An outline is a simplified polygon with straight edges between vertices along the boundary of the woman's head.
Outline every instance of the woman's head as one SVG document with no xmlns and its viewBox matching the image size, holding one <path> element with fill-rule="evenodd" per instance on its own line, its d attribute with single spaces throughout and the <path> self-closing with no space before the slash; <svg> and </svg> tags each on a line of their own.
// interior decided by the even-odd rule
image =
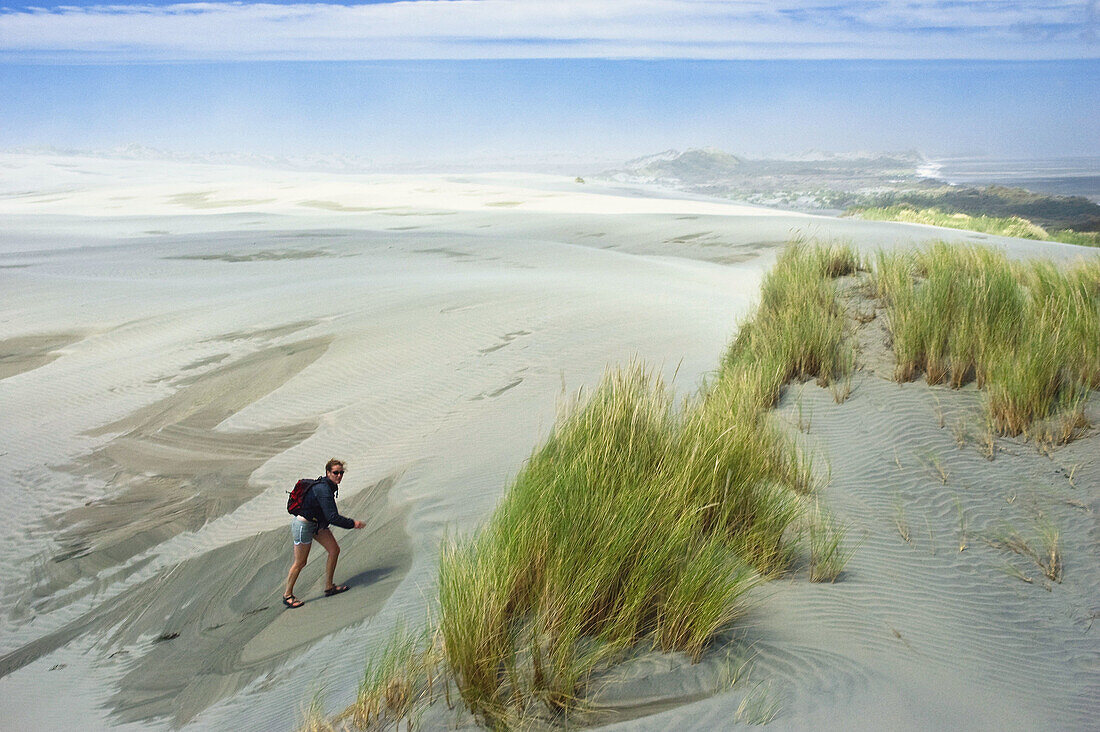
<svg viewBox="0 0 1100 732">
<path fill-rule="evenodd" d="M 336 458 L 331 458 L 326 464 L 325 468 L 327 477 L 334 482 L 338 484 L 341 480 L 346 470 L 344 461 Z"/>
</svg>

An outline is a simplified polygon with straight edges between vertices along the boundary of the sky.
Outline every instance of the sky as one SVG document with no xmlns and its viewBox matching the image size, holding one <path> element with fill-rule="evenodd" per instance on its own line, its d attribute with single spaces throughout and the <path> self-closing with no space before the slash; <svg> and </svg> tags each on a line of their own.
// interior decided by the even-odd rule
<svg viewBox="0 0 1100 732">
<path fill-rule="evenodd" d="M 810 0 L 415 0 L 347 3 L 239 2 L 107 4 L 78 0 L 61 5 L 0 4 L 0 148 L 44 147 L 99 149 L 137 145 L 178 152 L 353 156 L 383 165 L 417 161 L 495 159 L 624 159 L 666 149 L 711 146 L 753 156 L 818 149 L 842 152 L 916 149 L 932 156 L 986 155 L 1005 157 L 1100 155 L 1100 1 Z"/>
</svg>

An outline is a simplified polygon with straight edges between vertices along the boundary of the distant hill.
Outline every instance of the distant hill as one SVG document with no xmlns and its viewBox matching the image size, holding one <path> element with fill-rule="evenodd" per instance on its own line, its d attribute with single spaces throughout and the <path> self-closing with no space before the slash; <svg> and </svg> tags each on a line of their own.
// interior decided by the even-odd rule
<svg viewBox="0 0 1100 732">
<path fill-rule="evenodd" d="M 675 187 L 721 187 L 730 183 L 740 187 L 750 180 L 766 177 L 814 176 L 871 178 L 892 177 L 913 177 L 927 161 L 918 151 L 896 153 L 833 153 L 814 151 L 768 159 L 752 159 L 742 158 L 721 150 L 707 147 L 683 151 L 669 150 L 627 161 L 622 168 L 604 172 L 602 176 L 622 181 L 658 183 Z"/>
<path fill-rule="evenodd" d="M 743 158 L 714 148 L 697 148 L 684 151 L 670 150 L 627 161 L 621 168 L 605 171 L 597 177 L 618 182 L 652 184 L 680 190 L 790 209 L 813 210 L 842 210 L 856 203 L 859 194 L 875 191 L 925 187 L 927 183 L 920 172 L 929 165 L 927 159 L 918 152 L 882 153 L 832 153 L 813 150 L 794 155 L 764 159 Z"/>
<path fill-rule="evenodd" d="M 609 171 L 610 175 L 625 179 L 630 178 L 641 181 L 688 185 L 707 185 L 722 182 L 738 174 L 743 161 L 736 156 L 714 148 L 702 148 L 683 151 L 669 150 L 653 155 L 637 158 L 626 162 L 622 170 Z"/>
</svg>

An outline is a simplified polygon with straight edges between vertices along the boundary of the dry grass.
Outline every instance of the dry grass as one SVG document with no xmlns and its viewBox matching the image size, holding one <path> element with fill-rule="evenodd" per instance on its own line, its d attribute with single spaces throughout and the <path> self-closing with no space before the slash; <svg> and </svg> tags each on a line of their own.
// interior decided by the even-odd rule
<svg viewBox="0 0 1100 732">
<path fill-rule="evenodd" d="M 854 547 L 845 548 L 843 544 L 847 531 L 847 526 L 839 524 L 830 512 L 815 501 L 808 515 L 807 530 L 810 547 L 810 582 L 835 582 L 856 550 Z"/>
<path fill-rule="evenodd" d="M 965 418 L 960 417 L 952 422 L 952 433 L 957 446 L 960 448 L 964 447 L 971 437 Z"/>
<path fill-rule="evenodd" d="M 990 461 L 994 459 L 997 447 L 996 440 L 997 435 L 993 426 L 992 419 L 987 419 L 985 428 L 979 437 L 979 450 L 983 457 Z"/>
<path fill-rule="evenodd" d="M 967 525 L 966 516 L 960 501 L 956 496 L 956 504 L 959 528 L 958 535 L 958 552 L 963 552 L 968 548 Z"/>
<path fill-rule="evenodd" d="M 905 516 L 905 510 L 899 498 L 895 503 L 894 523 L 902 539 L 907 543 L 911 543 L 911 534 L 909 526 Z"/>
<path fill-rule="evenodd" d="M 1019 579 L 1025 583 L 1032 584 L 1034 581 L 1032 577 L 1026 574 L 1018 568 L 1012 565 L 1005 565 L 1004 570 L 1009 576 Z"/>
<path fill-rule="evenodd" d="M 323 694 L 317 691 L 311 699 L 308 705 L 302 711 L 301 720 L 296 732 L 342 732 L 342 727 L 336 727 L 334 721 L 329 719 L 324 712 Z"/>
<path fill-rule="evenodd" d="M 1059 530 L 1050 522 L 1041 518 L 1037 525 L 1037 538 L 1030 540 L 1023 537 L 1014 527 L 1004 527 L 988 541 L 993 546 L 1007 550 L 1032 560 L 1046 578 L 1056 583 L 1061 583 L 1064 571 Z"/>
<path fill-rule="evenodd" d="M 425 702 L 430 702 L 438 692 L 447 695 L 447 680 L 440 675 L 442 656 L 438 636 L 425 631 L 412 633 L 399 626 L 378 653 L 369 659 L 355 702 L 336 718 L 335 722 L 346 722 L 361 730 L 378 730 L 393 726 L 397 728 L 403 720 L 411 728 L 416 709 Z"/>
<path fill-rule="evenodd" d="M 1059 530 L 1051 522 L 1042 522 L 1039 529 L 1042 551 L 1037 561 L 1044 575 L 1053 582 L 1061 583 L 1064 569 L 1061 548 L 1061 539 Z"/>
<path fill-rule="evenodd" d="M 928 466 L 942 485 L 946 485 L 950 474 L 946 465 L 939 455 L 934 452 L 930 451 L 927 454 Z"/>
<path fill-rule="evenodd" d="M 805 433 L 809 433 L 812 425 L 812 414 L 805 414 L 804 416 L 802 403 L 800 399 L 797 406 L 798 410 L 798 417 L 797 426 L 800 432 Z"/>
<path fill-rule="evenodd" d="M 733 718 L 737 723 L 748 725 L 765 725 L 777 718 L 782 710 L 782 699 L 770 684 L 762 683 L 751 688 L 742 699 L 734 713 Z"/>
</svg>

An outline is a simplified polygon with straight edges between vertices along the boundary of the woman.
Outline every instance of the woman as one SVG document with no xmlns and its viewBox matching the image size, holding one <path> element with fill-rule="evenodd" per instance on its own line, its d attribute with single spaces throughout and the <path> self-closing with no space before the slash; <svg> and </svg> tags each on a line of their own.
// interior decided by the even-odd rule
<svg viewBox="0 0 1100 732">
<path fill-rule="evenodd" d="M 293 595 L 294 586 L 300 572 L 306 563 L 314 537 L 328 552 L 325 579 L 325 596 L 332 596 L 349 590 L 349 585 L 334 585 L 333 577 L 340 550 L 339 546 L 329 526 L 333 525 L 348 529 L 362 529 L 365 525 L 362 521 L 354 520 L 339 514 L 335 501 L 339 485 L 346 471 L 345 462 L 333 457 L 325 466 L 325 475 L 317 480 L 306 492 L 299 514 L 291 518 L 291 529 L 294 555 L 286 583 L 283 602 L 286 607 L 293 609 L 301 607 L 304 603 Z"/>
</svg>

